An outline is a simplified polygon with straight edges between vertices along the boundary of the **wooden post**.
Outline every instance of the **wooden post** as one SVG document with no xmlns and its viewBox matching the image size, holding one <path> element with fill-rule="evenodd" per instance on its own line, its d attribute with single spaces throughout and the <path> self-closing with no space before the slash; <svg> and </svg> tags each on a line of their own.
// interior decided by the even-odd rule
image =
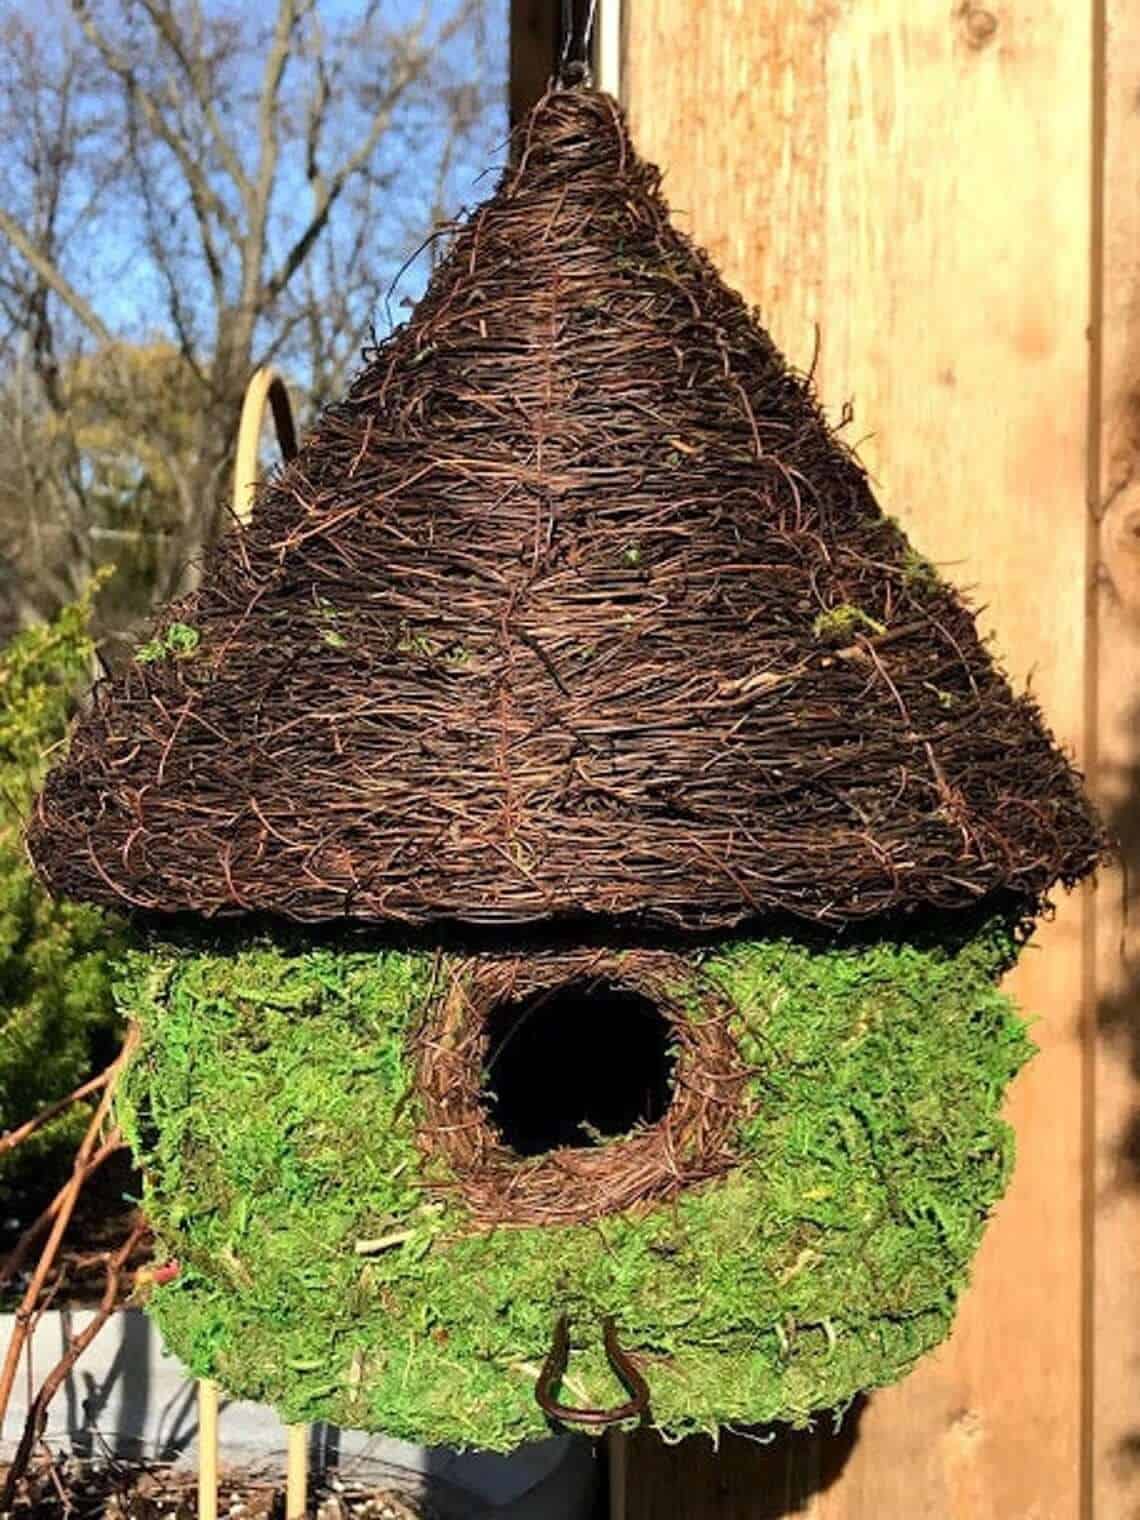
<svg viewBox="0 0 1140 1520">
<path fill-rule="evenodd" d="M 560 7 L 560 0 L 510 0 L 510 68 L 509 121 L 512 128 L 519 124 L 536 101 L 542 96 L 557 65 Z"/>
<path fill-rule="evenodd" d="M 198 1520 L 218 1520 L 218 1423 L 219 1397 L 217 1383 L 203 1379 L 198 1382 Z"/>
</svg>

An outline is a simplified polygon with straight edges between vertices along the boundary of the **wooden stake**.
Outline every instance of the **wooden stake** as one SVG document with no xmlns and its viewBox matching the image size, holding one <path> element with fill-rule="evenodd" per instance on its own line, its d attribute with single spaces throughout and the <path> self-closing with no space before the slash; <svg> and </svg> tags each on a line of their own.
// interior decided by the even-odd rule
<svg viewBox="0 0 1140 1520">
<path fill-rule="evenodd" d="M 304 1520 L 307 1510 L 308 1442 L 309 1427 L 302 1424 L 287 1426 L 286 1511 L 285 1520 Z"/>
<path fill-rule="evenodd" d="M 287 388 L 279 376 L 270 368 L 256 370 L 246 389 L 239 426 L 233 485 L 233 513 L 238 522 L 246 526 L 252 517 L 255 489 L 258 477 L 258 453 L 266 406 L 271 407 L 277 441 L 283 459 L 287 464 L 297 453 L 296 431 Z M 308 1427 L 304 1425 L 287 1426 L 286 1520 L 303 1520 L 307 1506 L 307 1461 Z"/>
<path fill-rule="evenodd" d="M 217 1520 L 218 1510 L 218 1429 L 219 1395 L 217 1383 L 203 1379 L 198 1384 L 198 1520 Z"/>
</svg>

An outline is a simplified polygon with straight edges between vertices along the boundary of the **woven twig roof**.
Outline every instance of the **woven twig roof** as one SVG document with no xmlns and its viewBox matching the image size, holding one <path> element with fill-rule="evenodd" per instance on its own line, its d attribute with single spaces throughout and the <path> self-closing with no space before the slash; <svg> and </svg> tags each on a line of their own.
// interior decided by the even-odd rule
<svg viewBox="0 0 1140 1520">
<path fill-rule="evenodd" d="M 1075 775 L 1027 696 L 1015 697 L 978 638 L 972 614 L 879 511 L 861 470 L 737 295 L 670 222 L 654 169 L 636 157 L 614 101 L 586 90 L 548 94 L 524 126 L 519 162 L 462 228 L 408 325 L 372 353 L 345 401 L 325 413 L 290 468 L 261 488 L 252 527 L 232 530 L 208 555 L 200 592 L 165 615 L 145 659 L 100 688 L 44 792 L 29 837 L 34 861 L 55 891 L 104 903 L 213 914 L 265 910 L 305 920 L 520 922 L 591 912 L 709 928 L 775 909 L 836 922 L 924 904 L 957 909 L 1004 888 L 1035 904 L 1057 880 L 1070 884 L 1093 866 L 1102 842 Z"/>
</svg>

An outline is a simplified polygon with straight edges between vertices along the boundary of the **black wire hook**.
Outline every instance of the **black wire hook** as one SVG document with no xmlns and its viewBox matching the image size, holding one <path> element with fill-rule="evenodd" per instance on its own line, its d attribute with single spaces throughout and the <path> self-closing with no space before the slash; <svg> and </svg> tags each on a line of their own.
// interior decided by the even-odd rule
<svg viewBox="0 0 1140 1520">
<path fill-rule="evenodd" d="M 612 1316 L 603 1321 L 603 1342 L 608 1362 L 616 1377 L 630 1394 L 629 1401 L 609 1409 L 581 1408 L 560 1403 L 555 1395 L 568 1365 L 570 1342 L 568 1314 L 562 1313 L 556 1324 L 552 1344 L 536 1382 L 535 1399 L 546 1415 L 559 1423 L 572 1422 L 601 1428 L 636 1416 L 644 1422 L 650 1414 L 650 1391 L 645 1380 L 618 1343 L 616 1325 Z"/>
</svg>

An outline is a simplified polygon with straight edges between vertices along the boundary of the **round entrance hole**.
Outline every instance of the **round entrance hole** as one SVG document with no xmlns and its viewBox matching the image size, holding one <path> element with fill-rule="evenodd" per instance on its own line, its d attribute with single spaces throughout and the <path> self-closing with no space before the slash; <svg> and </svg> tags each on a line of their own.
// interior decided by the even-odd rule
<svg viewBox="0 0 1140 1520">
<path fill-rule="evenodd" d="M 525 998 L 500 1003 L 487 1014 L 487 1050 L 484 1062 L 484 1102 L 489 1117 L 506 1145 L 522 1156 L 535 1156 L 562 1147 L 587 1147 L 663 1118 L 672 1099 L 671 1025 L 648 997 L 604 981 L 582 981 L 541 990 Z"/>
</svg>

